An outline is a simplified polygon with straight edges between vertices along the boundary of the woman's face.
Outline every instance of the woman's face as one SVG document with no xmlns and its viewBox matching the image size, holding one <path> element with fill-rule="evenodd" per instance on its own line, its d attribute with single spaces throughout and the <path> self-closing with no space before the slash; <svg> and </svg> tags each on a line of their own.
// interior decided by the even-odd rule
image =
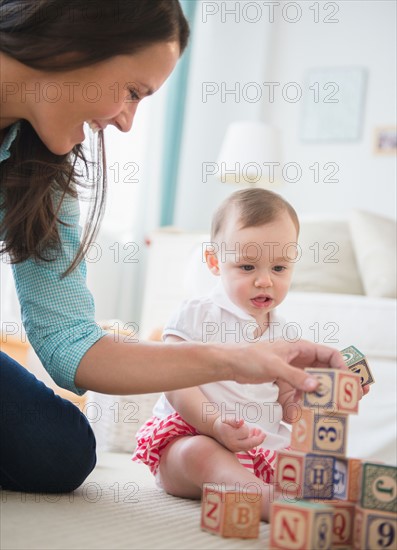
<svg viewBox="0 0 397 550">
<path fill-rule="evenodd" d="M 173 70 L 179 57 L 179 44 L 175 42 L 153 44 L 135 54 L 117 56 L 92 66 L 60 73 L 41 73 L 36 82 L 26 83 L 26 90 L 35 89 L 35 94 L 26 94 L 27 118 L 49 150 L 56 154 L 61 155 L 70 152 L 75 145 L 81 143 L 85 138 L 83 126 L 87 121 L 93 129 L 103 129 L 110 123 L 125 133 L 130 130 L 139 101 L 158 90 Z"/>
</svg>

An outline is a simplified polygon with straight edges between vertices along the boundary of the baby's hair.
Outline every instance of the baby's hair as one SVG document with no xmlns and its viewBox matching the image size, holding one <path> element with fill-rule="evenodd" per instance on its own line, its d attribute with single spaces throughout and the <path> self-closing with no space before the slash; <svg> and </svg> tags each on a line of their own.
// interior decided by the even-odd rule
<svg viewBox="0 0 397 550">
<path fill-rule="evenodd" d="M 283 198 L 279 195 L 271 191 L 260 188 L 251 188 L 234 192 L 222 202 L 213 216 L 211 230 L 211 241 L 215 241 L 218 235 L 222 229 L 225 221 L 233 208 L 236 209 L 241 230 L 248 227 L 255 227 L 272 222 L 283 212 L 287 212 L 290 216 L 295 226 L 298 234 L 299 232 L 299 222 L 297 214 L 293 207 Z"/>
</svg>

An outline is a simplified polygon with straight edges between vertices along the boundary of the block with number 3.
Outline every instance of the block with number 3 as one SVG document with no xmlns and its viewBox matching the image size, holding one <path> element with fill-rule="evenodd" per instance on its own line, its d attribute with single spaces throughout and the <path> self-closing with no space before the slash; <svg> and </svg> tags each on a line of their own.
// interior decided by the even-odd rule
<svg viewBox="0 0 397 550">
<path fill-rule="evenodd" d="M 317 413 L 313 410 L 305 409 L 301 409 L 301 415 L 299 419 L 293 423 L 292 428 L 291 445 L 292 449 L 298 450 L 303 452 L 320 453 L 336 456 L 345 456 L 348 417 L 342 414 L 321 412 Z"/>
</svg>

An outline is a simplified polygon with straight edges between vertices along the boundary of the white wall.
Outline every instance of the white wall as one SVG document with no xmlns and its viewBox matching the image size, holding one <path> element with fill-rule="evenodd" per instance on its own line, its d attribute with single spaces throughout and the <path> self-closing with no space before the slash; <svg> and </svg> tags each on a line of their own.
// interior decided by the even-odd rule
<svg viewBox="0 0 397 550">
<path fill-rule="evenodd" d="M 235 14 L 226 14 L 224 9 L 233 9 L 235 2 L 201 2 L 195 28 L 195 40 L 184 137 L 183 158 L 178 180 L 179 188 L 175 224 L 183 229 L 204 231 L 208 229 L 212 212 L 222 199 L 238 187 L 218 183 L 215 178 L 202 182 L 202 163 L 216 160 L 227 125 L 232 121 L 242 119 L 259 119 L 272 124 L 281 131 L 282 163 L 299 162 L 304 176 L 298 183 L 285 183 L 276 189 L 293 203 L 300 214 L 316 212 L 342 215 L 354 208 L 362 208 L 395 217 L 396 190 L 395 181 L 395 157 L 382 157 L 373 155 L 373 135 L 375 127 L 396 124 L 395 96 L 396 90 L 396 4 L 391 1 L 378 0 L 330 2 L 339 11 L 334 16 L 325 2 L 319 2 L 319 23 L 314 23 L 313 2 L 298 2 L 302 17 L 295 23 L 287 22 L 295 17 L 293 3 L 282 0 L 274 9 L 274 22 L 262 2 L 248 2 L 241 0 Z M 364 103 L 361 136 L 357 141 L 322 144 L 301 142 L 299 134 L 305 95 L 296 103 L 287 102 L 277 90 L 274 101 L 269 103 L 264 82 L 279 82 L 278 91 L 288 82 L 297 82 L 305 93 L 305 80 L 308 69 L 327 67 L 362 67 L 366 69 L 367 81 Z M 319 183 L 314 183 L 313 171 L 309 167 L 316 163 L 335 162 L 339 169 L 337 176 L 339 183 L 325 183 L 321 181 L 328 172 L 322 172 Z M 203 101 L 202 88 L 204 82 L 215 82 L 221 91 L 223 82 L 230 89 L 240 82 L 240 95 L 222 97 L 220 92 Z M 241 91 L 249 81 L 262 86 L 262 100 L 255 102 Z M 219 11 L 204 18 L 202 9 Z M 324 23 L 326 15 L 339 20 L 335 23 Z M 260 16 L 257 22 L 248 22 L 255 20 L 255 8 Z"/>
</svg>

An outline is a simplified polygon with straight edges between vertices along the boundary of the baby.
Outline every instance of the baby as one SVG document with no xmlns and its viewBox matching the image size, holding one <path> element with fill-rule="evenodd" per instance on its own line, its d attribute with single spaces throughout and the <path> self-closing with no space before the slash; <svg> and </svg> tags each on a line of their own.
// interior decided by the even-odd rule
<svg viewBox="0 0 397 550">
<path fill-rule="evenodd" d="M 137 434 L 137 446 L 133 459 L 146 463 L 156 477 L 157 484 L 170 494 L 188 498 L 200 498 L 203 482 L 243 487 L 255 485 L 260 491 L 262 502 L 262 519 L 268 520 L 276 449 L 287 448 L 290 442 L 290 431 L 282 421 L 288 422 L 288 406 L 297 399 L 293 388 L 286 382 L 275 380 L 271 383 L 255 384 L 241 384 L 231 381 L 219 382 L 168 392 L 162 395 L 153 410 L 153 417 L 144 424 Z M 240 343 L 256 341 L 260 339 L 271 341 L 282 336 L 283 321 L 276 315 L 276 308 L 284 299 L 290 286 L 294 264 L 297 257 L 297 241 L 300 225 L 295 210 L 281 196 L 263 189 L 256 188 L 235 192 L 224 201 L 214 215 L 211 233 L 211 246 L 205 251 L 205 259 L 210 272 L 220 280 L 210 295 L 185 301 L 171 318 L 164 330 L 163 337 L 166 342 L 180 342 L 187 341 Z"/>
</svg>

